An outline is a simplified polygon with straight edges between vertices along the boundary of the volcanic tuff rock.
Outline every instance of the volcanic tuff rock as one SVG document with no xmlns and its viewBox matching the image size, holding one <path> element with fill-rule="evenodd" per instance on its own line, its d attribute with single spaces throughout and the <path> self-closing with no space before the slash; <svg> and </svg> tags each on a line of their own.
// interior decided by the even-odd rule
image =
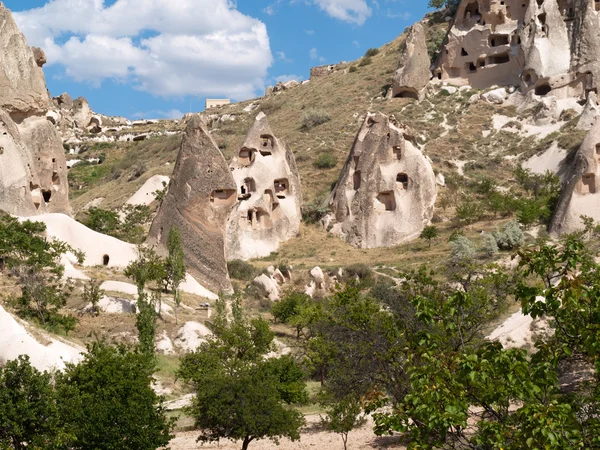
<svg viewBox="0 0 600 450">
<path fill-rule="evenodd" d="M 368 248 L 392 246 L 417 237 L 432 218 L 436 196 L 435 174 L 428 160 L 407 138 L 410 134 L 396 120 L 381 113 L 374 113 L 367 116 L 356 138 L 349 156 L 331 197 L 331 205 L 333 217 L 328 218 L 332 233 L 338 235 L 354 246 L 360 248 Z"/>
<path fill-rule="evenodd" d="M 0 49 L 3 69 L 0 73 L 0 144 L 0 209 L 15 215 L 30 215 L 53 212 L 69 213 L 67 169 L 62 142 L 53 126 L 46 118 L 50 103 L 42 70 L 37 63 L 42 64 L 43 52 L 38 52 L 36 57 L 17 27 L 9 10 L 0 2 Z"/>
<path fill-rule="evenodd" d="M 421 99 L 424 97 L 424 91 L 431 77 L 430 66 L 430 60 L 427 49 L 425 31 L 423 27 L 420 23 L 415 23 L 409 30 L 400 60 L 398 68 L 393 78 L 392 91 L 393 97 L 407 97 Z"/>
<path fill-rule="evenodd" d="M 281 243 L 295 236 L 298 232 L 301 219 L 301 184 L 293 153 L 284 141 L 275 137 L 264 113 L 260 113 L 246 137 L 242 147 L 231 163 L 230 167 L 237 186 L 238 201 L 229 219 L 227 233 L 227 256 L 228 260 L 239 259 L 247 259 L 266 256 L 277 249 Z"/>
<path fill-rule="evenodd" d="M 533 91 L 538 95 L 551 94 L 559 98 L 572 97 L 584 97 L 591 91 L 597 89 L 597 81 L 600 74 L 600 36 L 597 31 L 600 26 L 600 17 L 597 12 L 600 7 L 600 3 L 589 0 L 463 0 L 458 7 L 456 17 L 434 69 L 434 76 L 456 85 L 468 84 L 476 88 L 485 88 L 495 85 L 520 85 L 522 93 Z"/>
<path fill-rule="evenodd" d="M 159 244 L 159 251 L 165 252 L 165 246 L 170 228 L 174 225 L 179 230 L 185 252 L 185 260 L 189 271 L 200 283 L 214 292 L 224 291 L 231 292 L 232 288 L 228 274 L 225 256 L 225 230 L 230 212 L 236 201 L 236 185 L 225 159 L 204 127 L 200 118 L 196 116 L 191 119 L 187 126 L 167 193 L 152 224 L 149 235 L 149 244 Z"/>
<path fill-rule="evenodd" d="M 588 133 L 577 153 L 564 180 L 560 198 L 550 226 L 550 232 L 558 234 L 570 233 L 583 228 L 582 215 L 592 217 L 596 222 L 600 220 L 600 193 L 599 189 L 600 173 L 600 121 L 598 119 Z"/>
</svg>

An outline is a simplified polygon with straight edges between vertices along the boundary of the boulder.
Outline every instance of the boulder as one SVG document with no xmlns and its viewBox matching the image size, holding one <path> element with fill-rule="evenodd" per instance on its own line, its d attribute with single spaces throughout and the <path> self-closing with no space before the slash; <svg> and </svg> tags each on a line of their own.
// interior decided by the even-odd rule
<svg viewBox="0 0 600 450">
<path fill-rule="evenodd" d="M 310 270 L 309 274 L 311 278 L 315 283 L 317 287 L 317 288 L 321 289 L 324 287 L 325 283 L 325 275 L 320 267 L 317 266 Z"/>
<path fill-rule="evenodd" d="M 159 251 L 164 252 L 169 231 L 174 225 L 179 230 L 185 252 L 185 260 L 189 271 L 194 278 L 213 292 L 232 292 L 225 256 L 225 232 L 228 218 L 236 200 L 236 184 L 222 154 L 205 128 L 200 117 L 194 116 L 189 120 L 166 195 L 152 224 L 149 235 L 149 243 L 159 245 Z"/>
<path fill-rule="evenodd" d="M 502 104 L 508 98 L 508 94 L 505 88 L 498 88 L 482 94 L 482 98 L 486 100 L 487 102 L 495 104 Z"/>
<path fill-rule="evenodd" d="M 600 221 L 600 121 L 596 121 L 590 130 L 576 154 L 563 181 L 563 186 L 558 204 L 550 225 L 550 232 L 554 234 L 571 233 L 584 228 L 581 219 L 581 215 L 593 218 L 596 222 Z"/>
<path fill-rule="evenodd" d="M 405 132 L 393 116 L 389 117 L 381 113 L 374 113 L 367 116 L 359 131 L 344 167 L 330 199 L 332 216 L 330 232 L 339 236 L 352 245 L 359 248 L 368 248 L 394 246 L 417 237 L 432 218 L 436 196 L 435 174 L 429 161 L 407 138 L 411 133 Z"/>
<path fill-rule="evenodd" d="M 252 283 L 259 291 L 262 296 L 272 301 L 276 301 L 280 300 L 279 288 L 276 280 L 273 278 L 265 274 L 261 274 L 261 275 L 255 278 Z"/>
<path fill-rule="evenodd" d="M 404 45 L 398 66 L 393 78 L 392 89 L 392 97 L 406 97 L 420 99 L 424 97 L 426 87 L 431 77 L 430 66 L 430 59 L 427 51 L 425 30 L 420 23 L 416 23 L 410 29 Z"/>
<path fill-rule="evenodd" d="M 82 97 L 78 97 L 73 103 L 72 112 L 73 121 L 76 127 L 82 129 L 86 129 L 92 118 L 93 113 L 86 99 Z"/>
<path fill-rule="evenodd" d="M 0 57 L 3 69 L 0 73 L 0 107 L 11 115 L 12 119 L 18 122 L 23 118 L 33 114 L 44 115 L 49 108 L 50 100 L 46 87 L 43 71 L 36 61 L 33 50 L 28 46 L 25 38 L 18 28 L 9 10 L 0 1 Z"/>
<path fill-rule="evenodd" d="M 60 121 L 61 117 L 59 113 L 51 110 L 46 113 L 46 117 L 48 121 L 52 123 L 54 125 L 58 125 Z"/>
<path fill-rule="evenodd" d="M 59 96 L 53 98 L 53 103 L 58 107 L 61 109 L 67 110 L 71 110 L 72 109 L 74 104 L 73 100 L 69 94 L 68 93 L 64 93 Z"/>
<path fill-rule="evenodd" d="M 230 216 L 227 229 L 227 260 L 240 259 L 244 260 L 267 256 L 279 248 L 280 243 L 292 238 L 298 233 L 301 220 L 301 184 L 293 153 L 284 141 L 275 136 L 264 113 L 259 113 L 242 146 L 230 164 L 230 168 L 237 187 L 237 202 Z"/>
<path fill-rule="evenodd" d="M 36 63 L 40 68 L 47 63 L 47 61 L 45 53 L 41 48 L 36 47 L 32 47 L 33 55 L 34 53 L 34 58 Z"/>
</svg>

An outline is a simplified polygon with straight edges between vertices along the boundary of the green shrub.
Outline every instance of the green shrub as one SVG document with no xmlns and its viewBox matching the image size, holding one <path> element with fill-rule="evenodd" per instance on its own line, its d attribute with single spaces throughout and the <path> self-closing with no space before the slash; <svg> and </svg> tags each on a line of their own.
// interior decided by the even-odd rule
<svg viewBox="0 0 600 450">
<path fill-rule="evenodd" d="M 320 169 L 328 169 L 332 168 L 336 166 L 338 161 L 337 156 L 330 152 L 326 152 L 319 154 L 317 158 L 314 163 L 314 166 Z"/>
<path fill-rule="evenodd" d="M 519 247 L 523 239 L 523 234 L 517 222 L 513 220 L 514 221 L 507 222 L 502 229 L 502 231 L 497 230 L 493 234 L 499 248 L 507 250 L 511 250 Z"/>
<path fill-rule="evenodd" d="M 380 52 L 378 48 L 369 48 L 366 52 L 364 56 L 367 57 L 371 57 L 376 56 Z"/>
<path fill-rule="evenodd" d="M 309 130 L 317 126 L 325 123 L 331 120 L 331 115 L 327 112 L 322 110 L 311 108 L 304 112 L 302 117 L 302 121 L 301 128 L 304 130 Z"/>
<path fill-rule="evenodd" d="M 249 281 L 253 279 L 257 271 L 252 265 L 244 261 L 240 260 L 234 260 L 227 263 L 229 274 L 232 278 L 240 280 Z"/>
<path fill-rule="evenodd" d="M 372 58 L 367 56 L 362 58 L 360 63 L 359 64 L 360 67 L 366 66 L 371 64 L 372 62 Z"/>
<path fill-rule="evenodd" d="M 473 223 L 481 219 L 484 215 L 484 211 L 482 205 L 477 201 L 470 199 L 465 198 L 461 202 L 456 208 L 456 216 L 459 220 L 468 224 Z"/>
<path fill-rule="evenodd" d="M 482 240 L 480 249 L 489 256 L 492 256 L 499 251 L 498 245 L 496 239 L 494 235 L 490 233 L 486 233 L 482 235 Z"/>
<path fill-rule="evenodd" d="M 353 73 L 358 71 L 358 69 L 355 65 L 351 65 L 349 69 L 349 73 Z"/>
<path fill-rule="evenodd" d="M 475 249 L 471 241 L 467 237 L 463 236 L 457 236 L 451 243 L 451 260 L 455 263 L 460 263 L 462 264 L 470 262 L 473 258 L 475 254 Z"/>
<path fill-rule="evenodd" d="M 328 213 L 329 209 L 327 205 L 327 194 L 321 194 L 308 203 L 305 203 L 302 207 L 302 218 L 305 223 L 312 224 L 319 223 L 324 216 Z"/>
</svg>

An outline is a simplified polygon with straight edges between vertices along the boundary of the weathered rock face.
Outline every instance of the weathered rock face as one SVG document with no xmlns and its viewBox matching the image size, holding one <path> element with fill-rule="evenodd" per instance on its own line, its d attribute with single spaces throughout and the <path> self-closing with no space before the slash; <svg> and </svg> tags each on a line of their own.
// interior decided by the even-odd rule
<svg viewBox="0 0 600 450">
<path fill-rule="evenodd" d="M 232 287 L 228 274 L 225 256 L 225 232 L 229 215 L 236 201 L 236 185 L 225 159 L 204 127 L 199 117 L 194 117 L 188 123 L 168 190 L 150 230 L 149 243 L 159 245 L 159 250 L 164 251 L 169 231 L 172 226 L 178 227 L 185 252 L 186 265 L 192 275 L 203 285 L 214 292 L 232 292 Z"/>
<path fill-rule="evenodd" d="M 420 151 L 408 140 L 409 132 L 396 122 L 395 118 L 378 113 L 367 116 L 358 134 L 331 198 L 332 217 L 330 217 L 331 232 L 341 237 L 357 248 L 368 248 L 393 246 L 417 237 L 432 218 L 436 196 L 435 175 L 430 163 Z"/>
<path fill-rule="evenodd" d="M 9 113 L 14 121 L 32 114 L 45 114 L 48 109 L 50 100 L 47 91 L 44 76 L 42 70 L 38 65 L 32 49 L 28 46 L 25 38 L 18 28 L 9 10 L 0 1 L 0 59 L 2 67 L 0 71 L 0 107 Z"/>
<path fill-rule="evenodd" d="M 15 215 L 27 216 L 42 213 L 70 213 L 68 198 L 67 168 L 62 142 L 55 128 L 46 118 L 50 103 L 41 66 L 45 61 L 45 56 L 41 50 L 34 52 L 27 44 L 24 37 L 17 28 L 10 12 L 0 2 L 0 47 L 3 69 L 0 73 L 0 127 L 2 132 L 0 147 L 0 209 Z"/>
<path fill-rule="evenodd" d="M 231 163 L 230 167 L 237 186 L 237 202 L 229 220 L 227 232 L 227 256 L 228 260 L 247 259 L 266 256 L 277 249 L 281 243 L 295 236 L 298 232 L 301 219 L 301 186 L 298 172 L 293 154 L 285 142 L 275 137 L 264 113 L 259 113 L 240 150 Z"/>
<path fill-rule="evenodd" d="M 564 180 L 560 199 L 550 226 L 550 232 L 557 234 L 569 233 L 583 229 L 581 215 L 591 217 L 596 221 L 600 221 L 600 120 L 596 120 L 577 153 Z"/>
<path fill-rule="evenodd" d="M 463 0 L 458 9 L 454 24 L 450 30 L 434 71 L 435 77 L 457 85 L 468 84 L 476 88 L 485 88 L 495 85 L 511 85 L 520 86 L 523 92 L 535 91 L 536 95 L 553 95 L 559 98 L 572 97 L 583 97 L 592 90 L 597 89 L 597 81 L 600 74 L 600 36 L 597 32 L 600 22 L 600 17 L 595 10 L 600 8 L 600 3 L 589 0 Z"/>
<path fill-rule="evenodd" d="M 399 63 L 398 68 L 393 78 L 392 91 L 393 97 L 407 97 L 421 99 L 424 97 L 424 91 L 431 77 L 430 66 L 430 60 L 426 45 L 426 38 L 424 28 L 420 23 L 416 23 L 410 28 Z"/>
</svg>

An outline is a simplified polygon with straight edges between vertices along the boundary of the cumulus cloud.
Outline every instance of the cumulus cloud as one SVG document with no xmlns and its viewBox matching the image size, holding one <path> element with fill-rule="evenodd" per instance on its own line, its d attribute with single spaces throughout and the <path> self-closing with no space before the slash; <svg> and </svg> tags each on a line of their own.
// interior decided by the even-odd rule
<svg viewBox="0 0 600 450">
<path fill-rule="evenodd" d="M 273 61 L 266 26 L 261 22 L 238 11 L 231 0 L 119 0 L 108 6 L 104 0 L 50 0 L 44 6 L 13 14 L 29 43 L 44 48 L 50 64 L 62 64 L 66 75 L 78 81 L 100 85 L 106 78 L 131 83 L 137 88 L 159 96 L 170 97 L 189 95 L 220 96 L 224 95 L 236 99 L 247 98 L 264 89 L 264 80 Z"/>
<path fill-rule="evenodd" d="M 325 62 L 325 58 L 319 55 L 318 51 L 316 48 L 312 48 L 309 52 L 309 57 L 313 60 L 317 60 L 321 62 Z"/>
<path fill-rule="evenodd" d="M 316 4 L 329 15 L 337 19 L 351 23 L 361 25 L 370 17 L 372 12 L 366 0 L 314 0 L 315 4 Z"/>
</svg>

